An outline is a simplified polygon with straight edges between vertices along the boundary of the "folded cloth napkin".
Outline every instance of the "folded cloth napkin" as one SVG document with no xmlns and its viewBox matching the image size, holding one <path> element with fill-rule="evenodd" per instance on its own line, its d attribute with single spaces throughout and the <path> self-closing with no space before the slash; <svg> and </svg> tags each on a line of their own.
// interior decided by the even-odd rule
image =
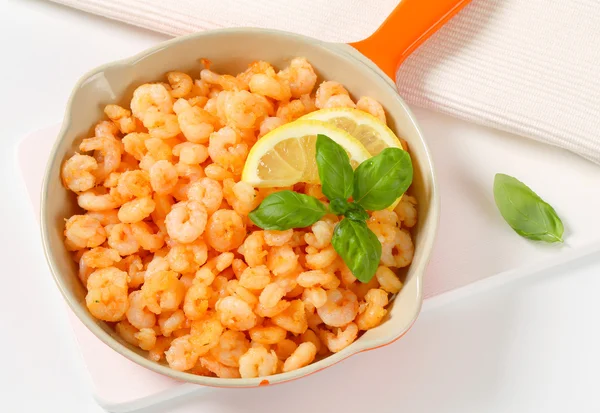
<svg viewBox="0 0 600 413">
<path fill-rule="evenodd" d="M 561 2 L 544 0 L 474 0 L 470 4 L 408 58 L 399 69 L 396 81 L 400 94 L 411 104 L 447 113 L 463 119 L 508 131 L 567 149 L 600 164 L 600 78 L 597 74 L 600 63 L 600 2 L 596 0 L 574 0 Z M 219 27 L 250 26 L 272 28 L 292 31 L 329 41 L 352 42 L 366 37 L 376 29 L 397 4 L 399 0 L 380 0 L 373 2 L 358 0 L 255 0 L 242 2 L 233 0 L 53 0 L 60 3 L 135 25 L 173 35 L 178 35 Z"/>
</svg>

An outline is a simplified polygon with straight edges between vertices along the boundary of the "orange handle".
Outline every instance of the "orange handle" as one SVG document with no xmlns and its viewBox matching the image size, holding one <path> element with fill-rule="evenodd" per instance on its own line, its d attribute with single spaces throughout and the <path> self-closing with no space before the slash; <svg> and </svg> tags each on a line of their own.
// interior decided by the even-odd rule
<svg viewBox="0 0 600 413">
<path fill-rule="evenodd" d="M 395 79 L 396 72 L 399 65 L 420 45 L 460 10 L 470 2 L 470 0 L 402 0 L 399 4 L 373 35 L 364 40 L 350 44 L 380 67 L 391 79 Z"/>
</svg>

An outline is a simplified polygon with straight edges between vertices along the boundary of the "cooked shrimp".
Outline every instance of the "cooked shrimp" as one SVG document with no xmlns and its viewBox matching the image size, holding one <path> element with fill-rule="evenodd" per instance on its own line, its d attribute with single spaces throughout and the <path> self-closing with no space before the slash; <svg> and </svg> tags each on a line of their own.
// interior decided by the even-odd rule
<svg viewBox="0 0 600 413">
<path fill-rule="evenodd" d="M 288 80 L 292 96 L 296 98 L 300 97 L 302 95 L 310 94 L 314 88 L 317 80 L 317 76 L 311 64 L 303 57 L 298 57 L 291 60 L 289 67 L 278 73 L 278 77 Z"/>
<path fill-rule="evenodd" d="M 303 292 L 302 296 L 302 300 L 305 302 L 305 306 L 309 304 L 315 307 L 315 308 L 319 308 L 323 306 L 327 301 L 327 292 L 323 288 L 319 287 L 313 287 L 309 288 L 306 288 Z"/>
<path fill-rule="evenodd" d="M 218 344 L 210 350 L 210 355 L 218 362 L 225 366 L 237 368 L 239 365 L 239 360 L 241 356 L 247 352 L 250 347 L 250 344 L 244 333 L 235 331 L 227 330 L 220 336 Z"/>
<path fill-rule="evenodd" d="M 90 156 L 78 154 L 76 153 L 64 163 L 61 172 L 63 185 L 74 192 L 84 192 L 94 187 L 96 183 L 96 178 L 95 174 L 98 167 L 96 159 Z"/>
<path fill-rule="evenodd" d="M 248 330 L 256 325 L 257 321 L 257 318 L 249 304 L 238 297 L 231 296 L 227 296 L 218 301 L 216 305 L 216 309 L 222 324 L 229 329 L 237 331 L 243 331 Z"/>
<path fill-rule="evenodd" d="M 118 105 L 110 104 L 105 106 L 104 111 L 107 117 L 117 125 L 122 134 L 127 134 L 133 132 L 137 129 L 136 121 L 132 116 L 132 112 Z"/>
<path fill-rule="evenodd" d="M 148 151 L 145 145 L 146 140 L 150 139 L 150 135 L 146 133 L 138 132 L 133 132 L 128 134 L 122 138 L 122 142 L 124 147 L 124 151 L 128 154 L 134 157 L 136 160 L 141 161 Z"/>
<path fill-rule="evenodd" d="M 289 339 L 285 339 L 275 344 L 275 352 L 279 360 L 285 360 L 291 356 L 298 346 L 295 342 Z"/>
<path fill-rule="evenodd" d="M 255 308 L 255 313 L 260 317 L 274 317 L 288 309 L 291 305 L 290 301 L 280 300 L 274 306 L 270 307 L 266 307 L 262 304 L 259 303 Z"/>
<path fill-rule="evenodd" d="M 165 195 L 172 191 L 178 181 L 179 177 L 176 169 L 168 160 L 160 160 L 153 164 L 150 170 L 150 182 L 153 190 L 160 195 Z"/>
<path fill-rule="evenodd" d="M 87 286 L 86 305 L 93 316 L 101 320 L 112 322 L 119 321 L 123 318 L 128 308 L 128 296 L 127 273 L 116 268 L 111 267 L 96 270 L 91 273 L 87 281 Z"/>
<path fill-rule="evenodd" d="M 202 239 L 198 239 L 194 242 L 189 244 L 176 244 L 171 247 L 166 257 L 171 269 L 179 273 L 184 273 L 196 271 L 207 261 L 208 255 L 208 249 L 206 244 Z"/>
<path fill-rule="evenodd" d="M 200 144 L 189 142 L 183 142 L 173 147 L 173 155 L 178 156 L 181 163 L 190 165 L 194 165 L 202 163 L 208 158 L 208 151 L 207 147 Z"/>
<path fill-rule="evenodd" d="M 86 214 L 87 215 L 73 215 L 66 221 L 64 234 L 72 250 L 87 248 L 93 248 L 102 245 L 106 239 L 106 231 L 100 222 L 96 219 Z"/>
<path fill-rule="evenodd" d="M 304 308 L 304 303 L 300 300 L 295 300 L 291 302 L 289 307 L 280 313 L 272 317 L 271 319 L 274 324 L 294 334 L 301 334 L 305 332 L 308 327 L 306 315 Z"/>
<path fill-rule="evenodd" d="M 407 228 L 412 228 L 416 224 L 417 218 L 417 211 L 416 209 L 417 201 L 415 197 L 404 194 L 399 204 L 395 207 L 394 212 L 396 212 L 399 221 L 402 222 L 402 225 Z"/>
<path fill-rule="evenodd" d="M 133 326 L 126 320 L 122 320 L 115 325 L 115 329 L 118 335 L 122 338 L 128 343 L 134 346 L 139 347 L 139 340 L 134 336 L 138 333 L 138 329 Z"/>
<path fill-rule="evenodd" d="M 240 285 L 251 290 L 262 290 L 271 282 L 270 271 L 266 266 L 262 265 L 261 266 L 251 267 L 246 268 L 242 273 L 239 280 Z"/>
<path fill-rule="evenodd" d="M 120 163 L 123 150 L 121 142 L 111 136 L 103 137 L 97 137 L 84 139 L 80 144 L 79 149 L 84 152 L 94 152 L 97 163 L 97 168 L 95 168 L 93 172 L 96 178 L 96 182 L 102 182 L 109 174 L 117 169 Z M 102 161 L 98 162 L 99 158 Z"/>
<path fill-rule="evenodd" d="M 334 274 L 320 270 L 314 270 L 310 271 L 306 271 L 301 273 L 297 276 L 297 281 L 299 285 L 305 288 L 318 287 L 330 284 L 335 277 Z"/>
<path fill-rule="evenodd" d="M 306 261 L 306 266 L 311 269 L 323 269 L 333 264 L 338 256 L 332 245 L 330 245 L 325 248 L 321 250 L 317 250 L 316 248 L 312 247 L 307 247 L 306 250 L 307 253 L 305 257 Z"/>
<path fill-rule="evenodd" d="M 223 193 L 221 185 L 218 181 L 210 178 L 202 178 L 190 185 L 187 194 L 189 200 L 193 200 L 202 203 L 206 208 L 208 214 L 211 215 L 218 210 L 223 200 Z"/>
<path fill-rule="evenodd" d="M 130 171 L 126 171 L 119 175 L 118 180 L 117 189 L 122 196 L 130 199 L 135 197 L 140 198 L 151 196 L 152 189 L 148 172 L 141 170 L 132 170 Z"/>
<path fill-rule="evenodd" d="M 181 98 L 189 94 L 192 90 L 193 84 L 194 84 L 192 78 L 188 75 L 182 72 L 173 71 L 167 73 L 167 79 L 171 87 L 171 96 L 174 98 Z"/>
<path fill-rule="evenodd" d="M 253 308 L 258 304 L 258 298 L 253 292 L 246 288 L 240 285 L 238 279 L 231 279 L 227 284 L 227 290 L 230 295 L 239 297 L 246 302 Z"/>
<path fill-rule="evenodd" d="M 118 218 L 118 210 L 105 210 L 103 211 L 90 211 L 85 214 L 87 216 L 96 219 L 101 225 L 105 227 L 108 225 L 112 225 L 116 224 L 120 222 Z"/>
<path fill-rule="evenodd" d="M 121 257 L 117 250 L 109 248 L 101 247 L 96 247 L 90 249 L 83 253 L 80 259 L 82 263 L 89 268 L 104 268 L 112 266 L 121 261 Z"/>
<path fill-rule="evenodd" d="M 167 337 L 161 336 L 157 338 L 156 343 L 154 347 L 148 351 L 148 359 L 158 362 L 162 359 L 165 352 L 171 344 L 174 338 L 172 337 Z"/>
<path fill-rule="evenodd" d="M 200 79 L 210 85 L 216 85 L 220 86 L 223 90 L 230 91 L 244 90 L 248 89 L 247 84 L 233 76 L 229 75 L 220 75 L 206 68 L 200 71 Z"/>
<path fill-rule="evenodd" d="M 385 307 L 388 303 L 388 296 L 387 292 L 381 289 L 372 289 L 365 295 L 365 304 L 361 305 L 361 309 L 360 312 L 356 318 L 356 324 L 360 330 L 367 330 L 375 327 L 379 325 L 384 317 L 387 313 Z"/>
<path fill-rule="evenodd" d="M 222 181 L 225 179 L 234 177 L 233 173 L 227 170 L 218 164 L 213 163 L 208 165 L 207 165 L 204 171 L 207 177 L 218 181 Z"/>
<path fill-rule="evenodd" d="M 280 285 L 276 283 L 271 283 L 265 286 L 259 297 L 259 301 L 262 306 L 266 308 L 271 308 L 275 307 L 286 294 L 286 290 Z"/>
<path fill-rule="evenodd" d="M 184 335 L 173 340 L 165 353 L 166 361 L 172 369 L 180 371 L 185 371 L 194 367 L 199 357 L 191 340 L 191 335 Z"/>
<path fill-rule="evenodd" d="M 194 345 L 196 353 L 202 356 L 206 354 L 219 343 L 219 339 L 224 330 L 224 326 L 220 323 L 218 315 L 212 311 L 206 314 L 201 320 L 193 321 L 191 325 L 191 331 L 190 333 L 192 342 Z"/>
<path fill-rule="evenodd" d="M 225 127 L 211 134 L 208 149 L 208 153 L 212 161 L 235 174 L 240 174 L 243 168 L 248 152 L 248 147 L 246 143 L 241 142 L 240 138 L 233 128 L 229 127 Z"/>
<path fill-rule="evenodd" d="M 270 345 L 275 344 L 281 341 L 286 338 L 287 332 L 286 330 L 278 326 L 272 325 L 264 325 L 260 326 L 256 326 L 249 330 L 249 335 L 252 341 L 257 343 Z"/>
<path fill-rule="evenodd" d="M 410 264 L 412 261 L 414 253 L 414 245 L 408 231 L 394 227 L 393 230 L 393 238 L 391 241 L 382 243 L 382 250 L 381 263 L 388 266 L 395 267 L 404 267 Z"/>
<path fill-rule="evenodd" d="M 138 340 L 138 344 L 141 349 L 145 350 L 149 350 L 153 348 L 156 344 L 156 340 L 157 338 L 155 330 L 151 328 L 143 328 L 133 336 Z"/>
<path fill-rule="evenodd" d="M 244 241 L 238 252 L 244 255 L 244 259 L 249 266 L 254 266 L 265 265 L 268 252 L 265 248 L 266 248 L 264 237 L 264 231 L 255 231 L 249 235 Z"/>
<path fill-rule="evenodd" d="M 324 108 L 355 108 L 356 105 L 351 98 L 347 95 L 339 94 L 341 95 L 335 95 L 329 98 L 323 107 Z"/>
<path fill-rule="evenodd" d="M 224 92 L 220 93 L 217 99 L 217 111 L 222 111 L 222 115 L 227 125 L 235 128 L 242 129 L 254 128 L 261 123 L 264 118 L 273 114 L 273 108 L 270 102 L 263 96 L 243 90 L 236 92 Z"/>
<path fill-rule="evenodd" d="M 265 61 L 255 61 L 250 63 L 245 71 L 238 74 L 237 79 L 247 85 L 253 75 L 260 73 L 267 74 L 271 76 L 275 76 L 275 70 L 271 64 Z"/>
<path fill-rule="evenodd" d="M 173 99 L 169 91 L 163 84 L 143 84 L 134 91 L 130 105 L 133 115 L 142 121 L 144 121 L 147 114 L 154 108 L 159 112 L 167 114 L 172 113 L 173 105 Z"/>
<path fill-rule="evenodd" d="M 170 113 L 164 113 L 155 108 L 150 108 L 144 116 L 143 123 L 152 138 L 167 139 L 175 137 L 181 133 L 177 115 Z"/>
<path fill-rule="evenodd" d="M 200 358 L 198 362 L 201 367 L 205 368 L 208 372 L 213 374 L 220 378 L 241 378 L 239 371 L 237 367 L 233 367 L 227 366 L 208 356 Z"/>
<path fill-rule="evenodd" d="M 394 294 L 398 293 L 402 287 L 402 283 L 399 279 L 397 275 L 388 267 L 384 266 L 380 266 L 377 270 L 375 275 L 382 289 L 389 293 Z"/>
<path fill-rule="evenodd" d="M 341 351 L 349 345 L 356 340 L 358 333 L 358 328 L 355 323 L 351 322 L 345 326 L 335 329 L 338 332 L 334 333 L 327 330 L 321 330 L 320 334 L 322 342 L 326 345 L 329 350 L 334 353 Z"/>
<path fill-rule="evenodd" d="M 199 144 L 204 144 L 208 142 L 210 134 L 214 132 L 220 125 L 219 119 L 206 110 L 196 106 L 192 106 L 189 102 L 183 99 L 179 99 L 175 104 L 173 108 L 177 116 L 181 131 L 188 141 Z"/>
<path fill-rule="evenodd" d="M 165 219 L 166 228 L 168 233 L 171 238 L 179 242 L 186 243 L 190 243 L 196 240 L 204 232 L 207 222 L 207 213 L 204 205 L 196 201 L 185 201 L 174 205 L 168 214 Z"/>
<path fill-rule="evenodd" d="M 186 317 L 191 320 L 197 320 L 203 317 L 208 309 L 209 304 L 209 300 L 213 294 L 213 289 L 206 284 L 195 279 L 185 295 L 183 309 Z"/>
<path fill-rule="evenodd" d="M 249 184 L 245 182 L 236 182 L 232 179 L 228 178 L 223 181 L 223 195 L 229 205 L 239 214 L 243 216 L 247 215 L 259 205 L 260 201 L 254 188 Z"/>
<path fill-rule="evenodd" d="M 340 83 L 333 81 L 325 81 L 320 84 L 317 90 L 316 95 L 315 101 L 316 107 L 320 109 L 324 108 L 329 99 L 335 96 L 349 96 L 348 92 Z"/>
<path fill-rule="evenodd" d="M 162 248 L 165 242 L 164 235 L 161 231 L 151 227 L 147 222 L 140 221 L 135 223 L 131 224 L 131 228 L 135 239 L 142 248 L 149 251 L 154 251 L 158 250 Z"/>
<path fill-rule="evenodd" d="M 358 312 L 358 300 L 355 294 L 349 290 L 344 290 L 335 289 L 327 291 L 327 302 L 322 306 L 316 309 L 318 314 L 325 324 L 334 327 L 341 327 L 351 322 L 356 316 Z"/>
<path fill-rule="evenodd" d="M 242 378 L 250 378 L 268 376 L 276 373 L 278 364 L 278 359 L 276 354 L 273 350 L 269 351 L 263 347 L 255 347 L 247 350 L 247 352 L 242 355 L 239 360 L 239 371 Z"/>
<path fill-rule="evenodd" d="M 292 271 L 297 266 L 298 260 L 298 256 L 290 246 L 280 246 L 278 247 L 272 247 L 269 252 L 267 258 L 267 266 L 274 275 L 280 275 Z"/>
<path fill-rule="evenodd" d="M 155 209 L 151 215 L 152 219 L 158 227 L 162 233 L 166 234 L 166 227 L 164 221 L 166 217 L 171 210 L 174 203 L 172 196 L 168 195 L 160 195 L 155 193 L 153 197 L 155 204 Z"/>
<path fill-rule="evenodd" d="M 269 230 L 264 231 L 264 235 L 265 243 L 269 246 L 278 246 L 278 247 L 286 245 L 291 239 L 293 235 L 293 229 L 283 231 Z"/>
<path fill-rule="evenodd" d="M 273 117 L 267 117 L 260 123 L 260 127 L 259 131 L 258 138 L 260 138 L 276 128 L 285 124 L 285 120 L 279 116 Z"/>
<path fill-rule="evenodd" d="M 386 117 L 385 112 L 383 108 L 380 103 L 371 97 L 363 96 L 358 100 L 356 104 L 356 108 L 372 115 L 379 119 L 383 124 L 386 124 Z"/>
<path fill-rule="evenodd" d="M 328 351 L 321 341 L 321 340 L 313 330 L 309 329 L 299 337 L 302 342 L 310 342 L 315 346 L 317 353 L 323 355 L 327 353 Z"/>
<path fill-rule="evenodd" d="M 153 327 L 156 323 L 156 315 L 147 309 L 142 291 L 138 290 L 130 293 L 129 296 L 129 307 L 126 313 L 127 320 L 138 329 Z"/>
<path fill-rule="evenodd" d="M 137 198 L 122 205 L 119 210 L 118 215 L 121 222 L 126 223 L 136 223 L 141 221 L 148 217 L 154 211 L 155 207 L 155 203 L 151 197 L 147 196 L 142 198 Z"/>
<path fill-rule="evenodd" d="M 201 79 L 195 79 L 191 94 L 195 96 L 196 97 L 207 97 L 210 92 L 210 84 Z"/>
<path fill-rule="evenodd" d="M 252 76 L 249 81 L 249 87 L 251 92 L 280 101 L 288 101 L 291 97 L 291 92 L 289 83 L 281 79 L 276 76 L 262 73 L 259 73 Z"/>
<path fill-rule="evenodd" d="M 120 223 L 113 226 L 110 231 L 108 238 L 108 243 L 110 247 L 118 251 L 121 256 L 127 256 L 136 253 L 139 249 L 140 245 L 135 238 L 130 224 L 124 223 Z"/>
<path fill-rule="evenodd" d="M 172 271 L 157 271 L 146 277 L 146 280 L 141 289 L 148 309 L 154 313 L 159 314 L 163 311 L 172 311 L 177 309 L 183 300 L 185 292 L 184 284 L 178 278 L 176 273 Z"/>
<path fill-rule="evenodd" d="M 325 220 L 321 220 L 314 223 L 311 227 L 311 232 L 305 234 L 304 238 L 307 244 L 313 247 L 318 249 L 322 249 L 328 246 L 331 242 L 332 236 L 333 236 L 334 226 L 333 224 Z"/>
<path fill-rule="evenodd" d="M 314 359 L 317 353 L 317 349 L 315 345 L 311 342 L 302 342 L 298 347 L 285 361 L 282 372 L 287 372 L 298 369 L 307 365 L 311 363 Z"/>
<path fill-rule="evenodd" d="M 186 316 L 182 310 L 177 310 L 171 313 L 167 312 L 162 312 L 158 319 L 159 328 L 163 336 L 168 337 L 175 331 L 185 327 L 186 320 Z"/>
</svg>

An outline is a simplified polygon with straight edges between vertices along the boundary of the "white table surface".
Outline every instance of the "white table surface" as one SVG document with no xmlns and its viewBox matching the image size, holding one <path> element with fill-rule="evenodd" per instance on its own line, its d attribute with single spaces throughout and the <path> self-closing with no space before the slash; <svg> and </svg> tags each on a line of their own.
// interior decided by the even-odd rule
<svg viewBox="0 0 600 413">
<path fill-rule="evenodd" d="M 305 379 L 313 382 L 314 394 L 296 394 L 293 386 L 241 391 L 233 397 L 218 390 L 205 397 L 153 410 L 157 412 L 183 412 L 190 403 L 196 403 L 196 412 L 280 412 L 284 405 L 287 412 L 310 412 L 350 411 L 470 413 L 599 412 L 600 406 L 597 385 L 600 381 L 600 336 L 598 329 L 600 278 L 600 257 L 591 257 L 579 263 L 534 276 L 423 313 L 415 326 L 397 347 L 378 350 L 390 354 L 389 366 L 372 365 L 369 352 L 347 360 L 356 367 L 356 376 L 341 378 L 331 369 Z M 0 78 L 3 82 L 0 105 L 0 190 L 3 195 L 0 210 L 5 222 L 0 238 L 0 257 L 4 267 L 0 311 L 2 367 L 0 371 L 0 412 L 101 412 L 92 397 L 88 377 L 77 348 L 60 295 L 46 269 L 38 233 L 15 162 L 15 145 L 26 133 L 60 120 L 71 87 L 84 72 L 104 62 L 128 56 L 166 38 L 161 35 L 127 26 L 38 0 L 0 0 Z M 444 121 L 438 114 L 417 111 L 421 123 Z M 387 386 L 373 385 L 369 378 L 380 375 L 388 377 Z"/>
</svg>

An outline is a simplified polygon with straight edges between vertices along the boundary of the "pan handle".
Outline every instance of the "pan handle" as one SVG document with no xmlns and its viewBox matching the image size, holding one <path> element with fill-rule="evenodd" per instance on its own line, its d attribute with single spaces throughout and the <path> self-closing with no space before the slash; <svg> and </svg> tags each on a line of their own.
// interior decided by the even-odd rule
<svg viewBox="0 0 600 413">
<path fill-rule="evenodd" d="M 375 63 L 394 81 L 397 68 L 413 51 L 459 11 L 471 1 L 469 0 L 402 0 L 377 30 L 369 37 L 361 41 L 349 44 Z"/>
</svg>

